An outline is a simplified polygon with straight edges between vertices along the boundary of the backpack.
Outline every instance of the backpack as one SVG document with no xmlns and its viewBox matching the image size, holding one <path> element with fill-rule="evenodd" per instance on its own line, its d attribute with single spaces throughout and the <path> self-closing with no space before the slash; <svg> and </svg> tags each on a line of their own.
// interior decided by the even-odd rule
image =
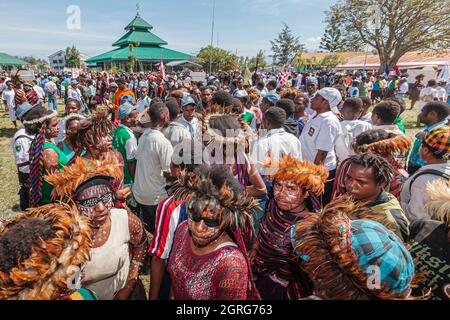
<svg viewBox="0 0 450 320">
<path fill-rule="evenodd" d="M 418 173 L 414 176 L 411 179 L 409 186 L 409 193 L 411 193 L 411 189 L 414 182 L 418 177 L 425 174 L 429 174 L 438 176 L 446 179 L 450 179 L 450 176 L 447 174 L 443 172 L 433 169 L 427 169 Z"/>
</svg>

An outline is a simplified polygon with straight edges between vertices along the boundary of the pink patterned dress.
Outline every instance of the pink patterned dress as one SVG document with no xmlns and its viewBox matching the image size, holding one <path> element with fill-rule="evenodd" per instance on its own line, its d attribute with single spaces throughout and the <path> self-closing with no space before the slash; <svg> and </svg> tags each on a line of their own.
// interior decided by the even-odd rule
<svg viewBox="0 0 450 320">
<path fill-rule="evenodd" d="M 173 295 L 176 300 L 246 300 L 249 282 L 249 275 L 246 261 L 242 253 L 237 246 L 229 245 L 223 246 L 208 254 L 201 256 L 196 255 L 192 250 L 187 220 L 178 227 L 174 240 L 173 249 L 168 262 L 168 268 L 172 282 Z"/>
</svg>

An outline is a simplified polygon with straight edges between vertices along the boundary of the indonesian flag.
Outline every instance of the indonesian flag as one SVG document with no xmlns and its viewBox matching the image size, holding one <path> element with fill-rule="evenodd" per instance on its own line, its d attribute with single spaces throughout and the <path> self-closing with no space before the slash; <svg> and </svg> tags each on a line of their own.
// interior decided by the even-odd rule
<svg viewBox="0 0 450 320">
<path fill-rule="evenodd" d="M 280 85 L 280 86 L 284 86 L 286 83 L 287 79 L 290 74 L 290 73 L 286 67 L 281 73 L 278 79 L 278 81 Z"/>
<path fill-rule="evenodd" d="M 163 80 L 165 81 L 166 79 L 166 73 L 165 75 L 166 68 L 163 62 L 163 60 L 161 60 L 159 68 L 160 74 Z"/>
</svg>

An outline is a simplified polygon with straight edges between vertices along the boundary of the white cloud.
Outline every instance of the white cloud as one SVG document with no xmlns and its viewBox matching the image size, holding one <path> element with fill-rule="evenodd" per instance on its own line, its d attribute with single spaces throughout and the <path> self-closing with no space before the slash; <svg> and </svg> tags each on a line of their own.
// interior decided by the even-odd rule
<svg viewBox="0 0 450 320">
<path fill-rule="evenodd" d="M 10 31 L 28 33 L 39 33 L 49 35 L 60 35 L 68 37 L 74 37 L 78 39 L 89 40 L 116 40 L 116 37 L 106 35 L 92 34 L 82 33 L 78 32 L 64 31 L 51 30 L 31 28 L 16 27 L 6 26 L 0 26 L 0 30 L 5 31 Z"/>
<path fill-rule="evenodd" d="M 313 37 L 307 38 L 304 42 L 306 46 L 307 49 L 317 49 L 319 46 L 321 41 L 321 37 L 319 36 L 317 37 Z"/>
</svg>

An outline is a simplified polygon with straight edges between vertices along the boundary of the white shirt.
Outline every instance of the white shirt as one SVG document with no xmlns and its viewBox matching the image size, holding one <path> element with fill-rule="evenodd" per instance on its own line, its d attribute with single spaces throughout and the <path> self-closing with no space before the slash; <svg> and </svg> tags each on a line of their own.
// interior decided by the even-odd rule
<svg viewBox="0 0 450 320">
<path fill-rule="evenodd" d="M 8 109 L 15 109 L 15 91 L 13 90 L 5 89 L 2 94 L 2 100 L 6 101 L 6 102 Z"/>
<path fill-rule="evenodd" d="M 45 96 L 45 93 L 41 86 L 37 85 L 36 84 L 33 88 L 34 90 L 37 94 L 41 101 L 42 100 L 43 100 Z"/>
<path fill-rule="evenodd" d="M 170 122 L 168 126 L 163 131 L 164 136 L 170 141 L 173 147 L 174 147 L 179 143 L 185 140 L 191 140 L 192 138 L 189 132 L 184 125 L 175 121 L 174 122 Z"/>
<path fill-rule="evenodd" d="M 189 122 L 183 117 L 185 116 L 181 116 L 179 120 L 177 122 L 183 125 L 187 129 L 191 136 L 193 138 L 197 139 L 201 141 L 201 138 L 202 132 L 199 120 L 195 117 Z"/>
<path fill-rule="evenodd" d="M 447 102 L 448 94 L 446 88 L 440 87 L 439 86 L 436 90 L 436 98 L 440 101 Z"/>
<path fill-rule="evenodd" d="M 283 155 L 291 155 L 299 160 L 303 160 L 302 153 L 302 147 L 298 138 L 291 134 L 286 132 L 283 128 L 273 129 L 268 131 L 266 135 L 257 139 L 251 150 L 251 159 L 262 176 L 267 174 L 266 170 L 262 166 L 262 162 L 266 160 L 269 152 L 275 159 L 279 159 Z"/>
<path fill-rule="evenodd" d="M 171 159 L 173 152 L 173 148 L 169 140 L 165 138 L 162 132 L 149 128 L 144 133 L 140 138 L 136 155 L 137 164 L 136 168 L 135 181 L 132 189 L 134 196 L 138 203 L 145 205 L 156 205 L 161 201 L 167 197 L 167 193 L 165 189 L 166 183 L 163 172 L 169 172 Z"/>
<path fill-rule="evenodd" d="M 437 97 L 437 93 L 435 88 L 429 87 L 427 87 L 422 89 L 419 96 L 420 98 L 420 110 L 422 110 L 423 106 L 424 106 L 429 102 L 433 101 L 433 99 Z"/>
<path fill-rule="evenodd" d="M 393 125 L 383 125 L 373 126 L 372 129 L 375 130 L 381 129 L 389 133 L 392 133 L 398 135 L 405 135 L 396 124 L 391 124 Z"/>
<path fill-rule="evenodd" d="M 326 151 L 328 152 L 323 165 L 330 171 L 336 169 L 336 157 L 334 149 L 337 138 L 341 133 L 341 128 L 338 118 L 330 111 L 323 113 L 316 116 L 307 122 L 300 137 L 300 141 L 302 145 L 302 153 L 305 159 L 314 163 L 318 150 Z"/>
<path fill-rule="evenodd" d="M 407 217 L 411 222 L 418 219 L 431 219 L 425 208 L 425 204 L 430 198 L 426 192 L 426 188 L 427 184 L 437 179 L 441 179 L 441 176 L 430 174 L 423 174 L 416 178 L 411 187 L 410 186 L 411 179 L 422 171 L 429 169 L 433 169 L 444 173 L 450 175 L 450 163 L 442 163 L 440 164 L 436 164 L 426 165 L 422 167 L 404 183 L 401 193 L 401 206 Z"/>
<path fill-rule="evenodd" d="M 313 117 L 316 115 L 316 111 L 311 108 L 311 103 L 312 99 L 316 96 L 317 92 L 316 92 L 312 94 L 307 94 L 309 102 L 308 101 L 308 106 L 306 108 L 306 112 Z"/>
<path fill-rule="evenodd" d="M 144 99 L 140 98 L 137 101 L 136 109 L 141 113 L 147 108 L 150 106 L 151 100 L 147 95 Z"/>
<path fill-rule="evenodd" d="M 15 159 L 16 165 L 23 164 L 29 162 L 29 150 L 34 137 L 33 135 L 28 135 L 24 128 L 20 128 L 15 134 L 12 140 L 12 149 Z M 29 165 L 25 166 L 19 167 L 19 171 L 25 173 L 30 173 Z"/>
<path fill-rule="evenodd" d="M 362 121 L 367 122 L 371 124 L 372 122 L 372 112 L 369 112 L 365 115 L 363 116 L 358 120 Z"/>
<path fill-rule="evenodd" d="M 50 94 L 53 95 L 57 92 L 57 87 L 55 83 L 51 81 L 50 81 L 45 84 L 45 91 Z"/>
<path fill-rule="evenodd" d="M 342 133 L 338 137 L 336 141 L 335 150 L 338 161 L 341 163 L 352 155 L 356 155 L 352 147 L 352 143 L 356 137 L 367 130 L 371 130 L 372 126 L 370 123 L 364 121 L 358 120 L 345 120 L 340 122 Z"/>
<path fill-rule="evenodd" d="M 74 89 L 73 87 L 69 89 L 68 93 L 68 97 L 69 99 L 73 99 L 79 101 L 81 104 L 82 102 L 82 96 L 81 92 L 79 88 Z"/>
<path fill-rule="evenodd" d="M 402 94 L 406 94 L 408 92 L 409 88 L 408 84 L 409 83 L 405 82 L 401 84 L 399 88 L 398 93 Z"/>
</svg>

